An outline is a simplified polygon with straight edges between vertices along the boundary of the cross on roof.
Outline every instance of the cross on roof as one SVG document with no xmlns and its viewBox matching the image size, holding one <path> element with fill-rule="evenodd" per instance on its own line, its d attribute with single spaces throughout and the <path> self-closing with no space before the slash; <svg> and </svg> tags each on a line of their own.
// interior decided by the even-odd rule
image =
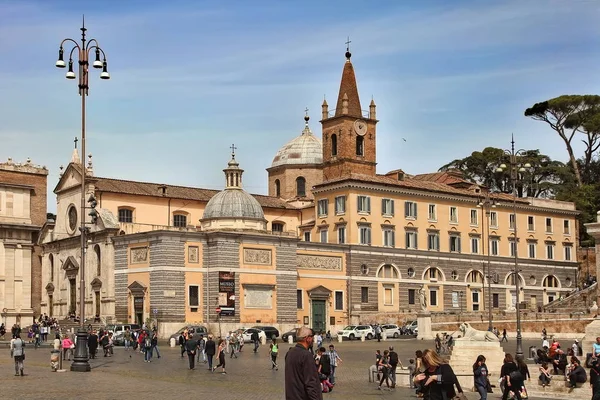
<svg viewBox="0 0 600 400">
<path fill-rule="evenodd" d="M 308 116 L 308 112 L 309 110 L 306 106 L 305 111 L 305 116 Z"/>
<path fill-rule="evenodd" d="M 348 35 L 347 40 L 345 43 L 347 46 L 347 51 L 349 51 L 349 45 L 351 42 L 349 38 L 349 37 Z"/>
<path fill-rule="evenodd" d="M 230 148 L 231 148 L 232 153 L 232 157 L 236 156 L 235 155 L 235 151 L 237 148 L 233 143 Z"/>
<path fill-rule="evenodd" d="M 77 149 L 78 138 L 76 136 L 74 139 L 75 149 Z"/>
</svg>

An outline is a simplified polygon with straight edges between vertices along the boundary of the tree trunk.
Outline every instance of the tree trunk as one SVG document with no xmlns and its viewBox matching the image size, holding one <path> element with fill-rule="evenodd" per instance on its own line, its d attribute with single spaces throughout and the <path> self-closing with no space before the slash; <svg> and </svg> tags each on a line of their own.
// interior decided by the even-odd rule
<svg viewBox="0 0 600 400">
<path fill-rule="evenodd" d="M 567 150 L 569 155 L 570 162 L 572 165 L 576 179 L 578 188 L 582 186 L 582 180 L 580 171 L 572 148 L 569 142 L 566 142 L 567 146 Z"/>
</svg>

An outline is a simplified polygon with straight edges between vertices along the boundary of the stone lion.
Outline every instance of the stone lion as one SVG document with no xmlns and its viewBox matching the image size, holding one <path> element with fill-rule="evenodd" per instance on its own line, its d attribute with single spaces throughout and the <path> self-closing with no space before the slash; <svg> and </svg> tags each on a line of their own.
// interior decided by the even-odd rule
<svg viewBox="0 0 600 400">
<path fill-rule="evenodd" d="M 498 342 L 499 338 L 493 333 L 488 331 L 484 331 L 478 330 L 474 328 L 468 323 L 465 322 L 460 325 L 461 338 L 457 340 L 479 341 L 494 342 Z"/>
</svg>

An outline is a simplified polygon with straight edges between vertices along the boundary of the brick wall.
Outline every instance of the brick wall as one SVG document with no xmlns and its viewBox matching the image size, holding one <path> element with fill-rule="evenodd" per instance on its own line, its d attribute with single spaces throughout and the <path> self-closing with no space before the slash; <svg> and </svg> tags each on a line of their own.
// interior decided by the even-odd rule
<svg viewBox="0 0 600 400">
<path fill-rule="evenodd" d="M 276 275 L 277 288 L 277 323 L 290 323 L 295 324 L 297 321 L 297 305 L 296 301 L 297 279 L 296 275 Z M 295 240 L 282 240 L 276 249 L 276 267 L 278 271 L 283 271 L 294 272 L 297 268 L 296 252 L 297 248 Z"/>
<path fill-rule="evenodd" d="M 306 190 L 306 197 L 311 199 L 314 198 L 311 188 L 315 185 L 323 182 L 323 171 L 321 166 L 313 165 L 307 165 L 302 167 L 294 166 L 283 166 L 272 169 L 268 171 L 269 175 L 268 182 L 269 188 L 268 192 L 270 196 L 276 197 L 276 186 L 275 182 L 278 178 L 280 182 L 280 197 L 287 200 L 296 198 L 297 196 L 296 179 L 301 176 L 305 178 L 306 182 L 305 188 Z"/>
<path fill-rule="evenodd" d="M 157 310 L 157 316 L 160 322 L 185 322 L 185 303 L 186 293 L 184 265 L 184 243 L 179 237 L 163 236 L 157 240 L 150 243 L 150 303 L 151 317 L 155 316 L 152 310 Z"/>
</svg>

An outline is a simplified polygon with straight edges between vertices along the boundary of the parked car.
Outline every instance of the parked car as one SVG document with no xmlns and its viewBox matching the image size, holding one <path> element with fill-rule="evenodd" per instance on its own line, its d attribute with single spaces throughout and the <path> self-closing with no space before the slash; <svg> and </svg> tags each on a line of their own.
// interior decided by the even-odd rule
<svg viewBox="0 0 600 400">
<path fill-rule="evenodd" d="M 189 333 L 193 334 L 194 336 L 199 335 L 201 334 L 205 336 L 209 334 L 207 328 L 201 325 L 189 325 L 181 328 L 175 333 L 170 336 L 169 341 L 172 337 L 173 338 L 177 341 L 179 337 L 184 331 L 187 327 Z"/>
<path fill-rule="evenodd" d="M 382 333 L 386 333 L 387 338 L 393 337 L 394 338 L 398 338 L 401 334 L 401 328 L 394 324 L 384 324 L 386 325 L 381 325 Z"/>
<path fill-rule="evenodd" d="M 255 326 L 251 328 L 262 330 L 265 334 L 268 339 L 273 339 L 279 337 L 279 332 L 275 327 L 271 326 Z"/>
<path fill-rule="evenodd" d="M 114 325 L 108 325 L 105 329 L 114 334 L 112 335 L 115 336 L 119 334 L 122 334 L 128 327 L 130 331 L 136 331 L 140 329 L 140 325 L 136 324 L 118 324 Z"/>
<path fill-rule="evenodd" d="M 285 342 L 287 342 L 289 337 L 291 336 L 293 342 L 296 342 L 296 336 L 297 330 L 296 328 L 284 333 L 281 335 L 281 339 Z"/>
<path fill-rule="evenodd" d="M 364 336 L 369 340 L 374 337 L 374 332 L 373 328 L 369 325 L 350 325 L 352 326 L 347 326 L 343 329 L 338 332 L 338 335 L 343 338 L 347 338 L 353 340 L 362 337 L 364 333 Z"/>
<path fill-rule="evenodd" d="M 264 337 L 266 341 L 266 336 L 265 332 L 259 329 L 253 328 L 242 328 L 237 331 L 241 331 L 242 335 L 243 338 L 245 343 L 250 342 L 252 341 L 251 337 L 254 332 L 258 332 L 259 338 L 260 341 Z"/>
<path fill-rule="evenodd" d="M 406 330 L 410 333 L 408 334 L 414 334 L 416 333 L 417 325 L 417 321 L 408 321 L 405 326 Z"/>
</svg>

